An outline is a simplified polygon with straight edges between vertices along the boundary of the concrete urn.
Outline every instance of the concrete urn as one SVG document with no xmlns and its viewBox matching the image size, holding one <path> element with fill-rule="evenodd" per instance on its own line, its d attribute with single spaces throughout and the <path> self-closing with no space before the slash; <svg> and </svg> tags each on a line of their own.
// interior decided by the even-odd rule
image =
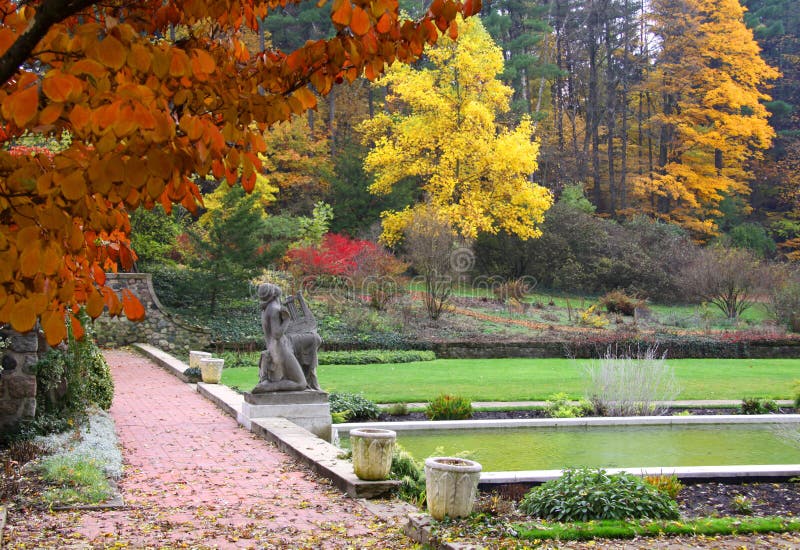
<svg viewBox="0 0 800 550">
<path fill-rule="evenodd" d="M 468 516 L 472 511 L 477 491 L 478 484 L 482 467 L 479 463 L 466 459 L 450 457 L 432 457 L 425 460 L 426 491 L 428 512 L 435 520 L 442 520 L 446 516 L 453 518 Z"/>
<path fill-rule="evenodd" d="M 350 430 L 350 442 L 354 471 L 359 479 L 372 481 L 388 479 L 391 468 L 393 451 L 396 439 L 396 432 L 383 429 L 362 428 Z"/>
<path fill-rule="evenodd" d="M 206 358 L 201 358 L 199 362 L 200 366 L 202 380 L 204 383 L 217 384 L 221 381 L 221 375 L 224 364 L 224 359 Z"/>
<path fill-rule="evenodd" d="M 212 354 L 208 352 L 198 351 L 189 351 L 189 368 L 200 368 L 200 360 L 204 358 L 212 358 Z"/>
</svg>

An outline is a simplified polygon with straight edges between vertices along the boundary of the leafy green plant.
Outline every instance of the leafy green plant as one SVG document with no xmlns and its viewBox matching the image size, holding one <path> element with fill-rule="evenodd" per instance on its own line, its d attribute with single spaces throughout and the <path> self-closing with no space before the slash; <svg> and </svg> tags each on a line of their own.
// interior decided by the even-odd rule
<svg viewBox="0 0 800 550">
<path fill-rule="evenodd" d="M 347 422 L 350 418 L 352 414 L 352 411 L 348 410 L 341 411 L 331 412 L 332 424 L 339 424 Z"/>
<path fill-rule="evenodd" d="M 654 475 L 646 476 L 643 478 L 645 482 L 651 485 L 674 500 L 677 496 L 684 486 L 675 475 L 665 475 Z"/>
<path fill-rule="evenodd" d="M 679 517 L 677 505 L 672 499 L 638 477 L 628 474 L 608 474 L 604 470 L 586 469 L 567 469 L 561 478 L 549 481 L 527 493 L 520 503 L 520 509 L 525 513 L 536 517 L 561 521 L 583 521 L 605 519 L 631 519 L 635 518 L 674 519 Z"/>
<path fill-rule="evenodd" d="M 396 496 L 402 500 L 406 501 L 421 507 L 425 505 L 426 501 L 426 487 L 424 467 L 419 463 L 406 451 L 399 445 L 395 445 L 393 452 L 390 474 L 390 479 L 400 480 L 400 484 L 396 490 Z"/>
<path fill-rule="evenodd" d="M 472 418 L 473 411 L 471 401 L 464 397 L 447 394 L 441 394 L 428 403 L 426 407 L 425 414 L 429 420 L 460 420 Z"/>
<path fill-rule="evenodd" d="M 35 366 L 37 381 L 37 416 L 38 426 L 47 429 L 63 430 L 68 426 L 67 421 L 85 417 L 90 406 L 95 405 L 105 410 L 110 408 L 113 397 L 114 387 L 109 368 L 100 350 L 95 343 L 89 316 L 82 311 L 78 315 L 86 332 L 81 340 L 75 338 L 72 328 L 68 322 L 68 336 L 66 349 L 57 348 L 49 350 Z"/>
<path fill-rule="evenodd" d="M 794 406 L 796 409 L 800 409 L 800 380 L 796 380 L 793 382 L 794 402 Z"/>
<path fill-rule="evenodd" d="M 402 402 L 400 403 L 395 403 L 390 405 L 386 410 L 389 415 L 398 416 L 403 416 L 409 413 L 408 405 Z"/>
<path fill-rule="evenodd" d="M 188 367 L 183 373 L 189 382 L 198 382 L 202 379 L 202 375 L 200 367 Z"/>
<path fill-rule="evenodd" d="M 746 415 L 769 414 L 778 412 L 779 408 L 777 404 L 774 400 L 758 397 L 753 397 L 751 398 L 744 398 L 740 406 L 740 414 Z"/>
<path fill-rule="evenodd" d="M 112 494 L 112 490 L 102 469 L 94 460 L 79 456 L 71 456 L 57 455 L 43 460 L 40 467 L 42 479 L 53 486 L 44 492 L 43 497 L 48 504 L 95 504 L 107 500 Z"/>
<path fill-rule="evenodd" d="M 545 411 L 548 416 L 554 418 L 573 418 L 585 416 L 591 413 L 593 409 L 592 405 L 588 402 L 584 400 L 580 400 L 577 404 L 574 405 L 568 394 L 561 392 L 549 395 L 546 401 Z"/>
<path fill-rule="evenodd" d="M 753 515 L 753 501 L 748 497 L 744 495 L 739 494 L 734 496 L 731 503 L 731 507 L 735 513 L 742 515 Z"/>
<path fill-rule="evenodd" d="M 359 394 L 345 393 L 331 393 L 329 397 L 331 413 L 341 413 L 349 410 L 350 416 L 347 420 L 359 421 L 372 420 L 378 418 L 380 411 L 377 405 L 373 402 Z"/>
</svg>

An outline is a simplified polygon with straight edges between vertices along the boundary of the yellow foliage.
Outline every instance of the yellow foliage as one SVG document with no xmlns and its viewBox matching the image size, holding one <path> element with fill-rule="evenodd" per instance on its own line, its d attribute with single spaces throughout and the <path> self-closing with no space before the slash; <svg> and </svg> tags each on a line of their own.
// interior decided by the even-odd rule
<svg viewBox="0 0 800 550">
<path fill-rule="evenodd" d="M 390 112 L 379 114 L 360 125 L 366 142 L 375 143 L 364 162 L 365 169 L 376 176 L 370 190 L 374 194 L 389 194 L 398 182 L 407 178 L 418 178 L 426 201 L 448 220 L 464 238 L 475 238 L 479 232 L 495 233 L 502 229 L 526 239 L 540 236 L 538 225 L 553 201 L 548 190 L 529 181 L 529 175 L 536 170 L 539 145 L 533 138 L 533 124 L 526 118 L 515 128 L 501 128 L 496 121 L 497 115 L 507 112 L 512 91 L 496 78 L 503 69 L 503 56 L 479 21 L 473 19 L 458 23 L 461 37 L 457 42 L 444 37 L 427 53 L 432 68 L 414 69 L 408 66 L 393 66 L 377 84 L 391 89 L 387 102 Z M 418 206 L 399 212 L 384 212 L 382 241 L 390 245 L 397 244 Z"/>
<path fill-rule="evenodd" d="M 645 86 L 663 98 L 662 111 L 651 118 L 652 132 L 660 138 L 661 155 L 667 160 L 656 172 L 640 176 L 634 183 L 634 190 L 644 206 L 657 216 L 679 223 L 701 238 L 714 234 L 717 229 L 712 218 L 719 214 L 718 206 L 724 195 L 749 194 L 750 161 L 759 157 L 760 151 L 769 147 L 774 136 L 763 101 L 770 98 L 764 91 L 769 80 L 778 78 L 779 72 L 764 62 L 751 32 L 743 23 L 743 9 L 737 0 L 654 0 L 653 9 L 656 16 L 654 30 L 662 39 L 664 45 L 659 62 Z"/>
</svg>

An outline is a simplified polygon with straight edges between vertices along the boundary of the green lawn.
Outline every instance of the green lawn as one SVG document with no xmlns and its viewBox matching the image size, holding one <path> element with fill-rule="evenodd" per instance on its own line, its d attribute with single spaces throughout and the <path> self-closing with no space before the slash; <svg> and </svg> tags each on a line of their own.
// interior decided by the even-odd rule
<svg viewBox="0 0 800 550">
<path fill-rule="evenodd" d="M 565 392 L 575 398 L 582 397 L 586 389 L 584 370 L 591 360 L 547 359 L 441 359 L 433 361 L 398 364 L 363 365 L 323 365 L 318 368 L 318 378 L 323 389 L 329 392 L 363 392 L 367 398 L 381 403 L 426 401 L 444 392 L 462 395 L 474 401 L 503 401 L 542 400 L 555 392 Z M 745 397 L 765 397 L 777 399 L 793 399 L 793 382 L 800 379 L 800 359 L 677 359 L 667 361 L 674 369 L 682 388 L 679 399 L 728 399 L 739 400 Z M 257 368 L 224 369 L 222 380 L 224 384 L 249 391 L 257 382 Z"/>
</svg>

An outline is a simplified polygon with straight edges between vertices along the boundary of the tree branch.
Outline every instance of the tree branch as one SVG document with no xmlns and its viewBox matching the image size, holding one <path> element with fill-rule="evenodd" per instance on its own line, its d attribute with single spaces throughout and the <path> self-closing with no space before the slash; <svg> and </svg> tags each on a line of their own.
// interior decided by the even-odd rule
<svg viewBox="0 0 800 550">
<path fill-rule="evenodd" d="M 0 83 L 5 84 L 11 79 L 30 56 L 36 46 L 47 33 L 52 26 L 96 3 L 96 0 L 46 0 L 39 5 L 35 15 L 28 29 L 19 36 L 8 50 L 0 58 Z"/>
</svg>

